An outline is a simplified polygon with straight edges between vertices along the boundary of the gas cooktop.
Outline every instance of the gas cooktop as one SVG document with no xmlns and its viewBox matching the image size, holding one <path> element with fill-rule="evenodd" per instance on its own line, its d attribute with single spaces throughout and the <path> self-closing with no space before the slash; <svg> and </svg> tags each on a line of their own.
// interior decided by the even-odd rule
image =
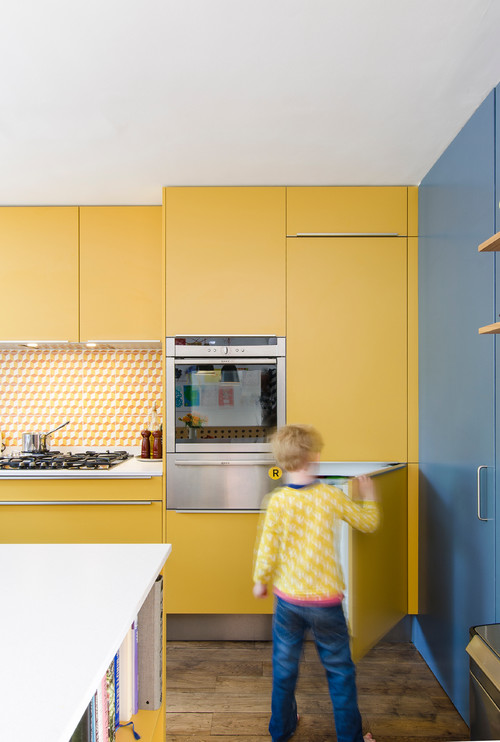
<svg viewBox="0 0 500 742">
<path fill-rule="evenodd" d="M 36 454 L 30 453 L 22 453 L 10 456 L 0 456 L 0 470 L 61 470 L 100 470 L 112 468 L 133 456 L 125 451 L 101 452 L 89 451 L 77 453 L 50 451 L 45 453 Z"/>
</svg>

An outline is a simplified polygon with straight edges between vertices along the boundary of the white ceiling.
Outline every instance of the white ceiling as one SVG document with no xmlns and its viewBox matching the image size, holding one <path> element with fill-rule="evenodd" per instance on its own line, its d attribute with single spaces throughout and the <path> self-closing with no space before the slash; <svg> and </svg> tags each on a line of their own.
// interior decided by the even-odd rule
<svg viewBox="0 0 500 742">
<path fill-rule="evenodd" d="M 162 185 L 416 185 L 490 91 L 500 80 L 500 0 L 188 0 L 5 0 L 0 11 L 0 204 L 160 204 Z"/>
</svg>

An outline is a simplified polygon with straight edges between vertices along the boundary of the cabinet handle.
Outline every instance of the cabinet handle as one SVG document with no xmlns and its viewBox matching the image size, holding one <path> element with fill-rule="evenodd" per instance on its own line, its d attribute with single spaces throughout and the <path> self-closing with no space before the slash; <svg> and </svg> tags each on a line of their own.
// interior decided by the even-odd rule
<svg viewBox="0 0 500 742">
<path fill-rule="evenodd" d="M 176 509 L 172 512 L 179 514 L 254 514 L 262 512 L 257 510 L 240 510 L 202 509 Z M 172 511 L 172 510 L 167 509 L 167 513 Z"/>
<path fill-rule="evenodd" d="M 116 500 L 110 501 L 79 501 L 73 500 L 71 501 L 0 501 L 0 506 L 7 505 L 20 505 L 24 506 L 33 505 L 41 505 L 45 506 L 50 505 L 151 505 L 153 501 L 126 501 L 120 501 Z"/>
<path fill-rule="evenodd" d="M 190 460 L 179 460 L 174 462 L 175 466 L 253 466 L 265 466 L 269 467 L 273 466 L 273 460 L 251 460 L 247 461 L 243 460 L 214 460 L 210 461 Z"/>
<path fill-rule="evenodd" d="M 477 468 L 477 518 L 481 521 L 488 521 L 489 519 L 481 516 L 481 470 L 489 468 L 485 465 L 482 465 Z"/>
</svg>

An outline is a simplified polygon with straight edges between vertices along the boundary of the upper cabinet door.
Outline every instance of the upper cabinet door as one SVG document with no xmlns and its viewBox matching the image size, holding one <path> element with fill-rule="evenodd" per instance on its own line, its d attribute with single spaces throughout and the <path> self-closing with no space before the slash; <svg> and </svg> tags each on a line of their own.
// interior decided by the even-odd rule
<svg viewBox="0 0 500 742">
<path fill-rule="evenodd" d="M 0 207 L 0 238 L 1 260 L 0 285 L 0 340 L 59 340 L 78 341 L 78 207 Z"/>
<path fill-rule="evenodd" d="M 166 208 L 166 319 L 167 335 L 185 334 L 285 334 L 285 187 L 239 187 L 165 188 L 164 197 Z"/>
<path fill-rule="evenodd" d="M 162 231 L 160 206 L 80 207 L 80 338 L 82 342 L 90 340 L 159 340 L 163 337 L 162 316 Z"/>
<path fill-rule="evenodd" d="M 408 189 L 404 187 L 359 187 L 287 187 L 287 236 L 294 236 L 300 234 L 390 234 L 407 235 L 407 205 Z"/>
<path fill-rule="evenodd" d="M 291 238 L 287 240 L 287 417 L 288 423 L 309 423 L 318 428 L 324 439 L 323 460 L 407 461 L 407 237 L 339 237 L 334 238 Z"/>
</svg>

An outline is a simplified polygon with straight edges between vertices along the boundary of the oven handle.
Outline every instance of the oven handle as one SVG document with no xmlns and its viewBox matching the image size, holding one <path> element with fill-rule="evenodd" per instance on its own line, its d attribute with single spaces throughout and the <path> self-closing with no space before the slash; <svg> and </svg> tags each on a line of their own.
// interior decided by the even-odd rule
<svg viewBox="0 0 500 742">
<path fill-rule="evenodd" d="M 117 500 L 107 501 L 102 500 L 98 501 L 80 501 L 76 500 L 68 501 L 40 501 L 35 500 L 31 501 L 0 501 L 0 506 L 7 505 L 55 505 L 152 505 L 152 501 L 134 501 L 130 500 L 121 501 Z"/>
<path fill-rule="evenodd" d="M 186 460 L 178 460 L 173 462 L 177 466 L 247 466 L 254 465 L 271 467 L 275 463 L 271 460 L 254 460 L 250 461 L 238 460 L 230 461 L 226 460 L 210 461 Z"/>
</svg>

